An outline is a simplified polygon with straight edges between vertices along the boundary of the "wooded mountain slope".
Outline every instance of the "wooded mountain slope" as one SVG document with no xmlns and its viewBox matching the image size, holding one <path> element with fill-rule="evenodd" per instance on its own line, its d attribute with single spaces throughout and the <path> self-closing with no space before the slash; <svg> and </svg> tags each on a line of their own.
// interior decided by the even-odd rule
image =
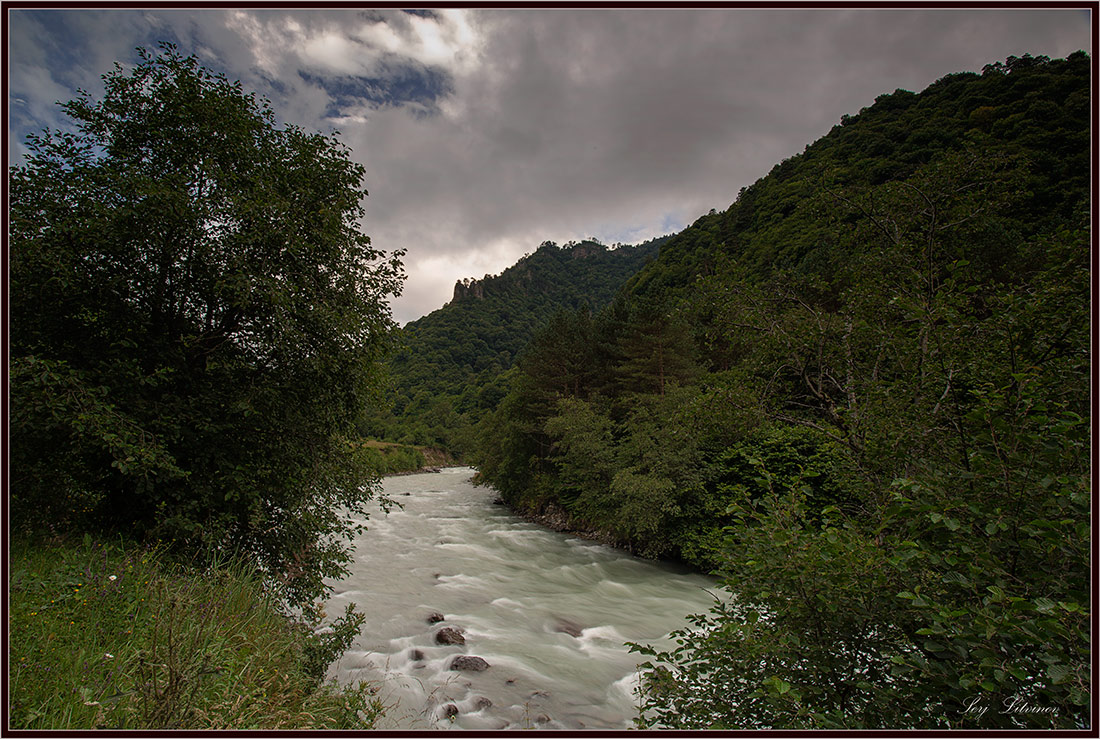
<svg viewBox="0 0 1100 739">
<path fill-rule="evenodd" d="M 456 454 L 469 448 L 469 429 L 486 411 L 494 409 L 505 393 L 502 376 L 533 336 L 557 311 L 598 310 L 607 304 L 630 276 L 656 256 L 666 236 L 634 246 L 607 247 L 593 240 L 559 246 L 548 241 L 499 275 L 457 281 L 453 301 L 403 329 L 403 346 L 390 361 L 394 398 L 392 410 L 378 415 L 364 431 L 377 438 L 443 447 Z"/>
<path fill-rule="evenodd" d="M 737 602 L 720 606 L 669 654 L 650 651 L 645 725 L 684 727 L 1080 727 L 1088 720 L 1089 489 L 1088 484 L 1090 57 L 1079 51 L 1063 61 L 1026 56 L 943 78 L 922 92 L 887 94 L 751 186 L 725 212 L 708 214 L 663 245 L 658 258 L 632 278 L 605 312 L 559 316 L 524 351 L 500 407 L 483 422 L 476 460 L 482 475 L 517 509 L 566 515 L 575 528 L 596 530 L 643 555 L 678 557 L 726 576 Z M 966 712 L 976 697 L 1000 708 L 1014 699 L 1048 708 L 1037 712 Z"/>
<path fill-rule="evenodd" d="M 838 248 L 832 224 L 818 217 L 824 212 L 836 212 L 842 203 L 837 197 L 850 188 L 868 188 L 906 179 L 948 150 L 1013 156 L 1028 161 L 1018 186 L 1028 194 L 1014 202 L 1013 220 L 1026 234 L 1054 228 L 1073 216 L 1089 186 L 1090 59 L 1082 51 L 1062 61 L 1026 56 L 987 66 L 982 74 L 964 72 L 945 76 L 918 94 L 903 90 L 878 96 L 874 104 L 842 119 L 827 135 L 806 147 L 804 152 L 778 163 L 766 177 L 740 192 L 735 203 L 725 211 L 702 216 L 692 226 L 669 240 L 656 263 L 632 280 L 628 291 L 638 295 L 691 286 L 699 275 L 712 273 L 723 255 L 734 255 L 753 277 L 760 278 L 781 271 L 829 276 L 849 254 Z M 990 255 L 985 267 L 995 269 L 998 255 Z M 1011 274 L 1011 264 L 1000 264 L 1003 274 Z"/>
</svg>

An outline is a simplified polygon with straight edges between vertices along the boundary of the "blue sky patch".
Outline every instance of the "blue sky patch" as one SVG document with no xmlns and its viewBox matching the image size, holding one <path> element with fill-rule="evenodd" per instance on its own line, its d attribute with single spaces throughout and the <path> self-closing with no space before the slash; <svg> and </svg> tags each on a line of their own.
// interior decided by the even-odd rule
<svg viewBox="0 0 1100 739">
<path fill-rule="evenodd" d="M 323 76 L 299 70 L 298 74 L 306 83 L 320 87 L 333 97 L 325 112 L 326 117 L 338 117 L 347 113 L 351 109 L 366 105 L 373 108 L 382 107 L 397 107 L 412 103 L 430 109 L 435 108 L 437 99 L 450 93 L 453 89 L 449 75 L 439 70 L 419 65 L 403 65 L 399 66 L 387 66 L 385 75 L 377 77 L 351 76 Z"/>
</svg>

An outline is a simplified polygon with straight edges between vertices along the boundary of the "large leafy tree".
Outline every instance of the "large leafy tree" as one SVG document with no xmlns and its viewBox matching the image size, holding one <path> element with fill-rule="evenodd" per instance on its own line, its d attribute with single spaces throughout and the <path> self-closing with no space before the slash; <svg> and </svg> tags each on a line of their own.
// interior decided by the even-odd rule
<svg viewBox="0 0 1100 739">
<path fill-rule="evenodd" d="M 321 577 L 340 572 L 349 520 L 377 491 L 350 438 L 374 391 L 376 368 L 394 329 L 386 298 L 399 292 L 403 276 L 400 255 L 377 251 L 359 230 L 362 169 L 336 139 L 278 123 L 268 103 L 164 44 L 157 53 L 140 50 L 137 65 L 106 74 L 101 100 L 84 93 L 61 107 L 74 123 L 69 131 L 30 136 L 27 162 L 11 170 L 12 486 L 14 523 L 19 526 L 104 527 L 157 537 L 194 552 L 232 548 L 249 553 L 293 601 L 303 601 L 321 593 Z"/>
</svg>

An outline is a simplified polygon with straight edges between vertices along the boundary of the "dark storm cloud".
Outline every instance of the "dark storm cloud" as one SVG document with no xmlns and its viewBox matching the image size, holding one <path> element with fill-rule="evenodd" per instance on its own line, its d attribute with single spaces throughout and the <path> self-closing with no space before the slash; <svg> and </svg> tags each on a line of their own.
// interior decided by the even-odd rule
<svg viewBox="0 0 1100 739">
<path fill-rule="evenodd" d="M 977 10 L 817 9 L 370 11 L 224 9 L 212 11 L 84 11 L 65 14 L 67 31 L 22 11 L 12 13 L 12 91 L 25 99 L 20 120 L 38 120 L 45 100 L 82 78 L 75 57 L 99 74 L 134 45 L 168 32 L 209 63 L 271 98 L 281 119 L 324 130 L 336 125 L 367 171 L 366 232 L 383 249 L 406 248 L 410 280 L 394 314 L 407 321 L 447 301 L 455 279 L 499 271 L 547 238 L 561 242 L 594 234 L 606 241 L 636 241 L 682 227 L 710 209 L 728 207 L 740 190 L 882 94 L 899 88 L 918 91 L 950 72 L 980 70 L 984 64 L 1027 53 L 1061 57 L 1090 44 L 1089 13 L 1080 10 L 990 8 Z M 76 35 L 88 40 L 76 55 L 63 56 L 57 50 Z M 16 50 L 16 28 L 29 33 Z"/>
</svg>

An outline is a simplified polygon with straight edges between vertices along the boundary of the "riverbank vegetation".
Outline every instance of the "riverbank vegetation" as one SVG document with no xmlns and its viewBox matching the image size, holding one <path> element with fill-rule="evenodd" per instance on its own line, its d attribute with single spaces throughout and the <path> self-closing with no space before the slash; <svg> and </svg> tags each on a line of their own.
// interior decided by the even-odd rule
<svg viewBox="0 0 1100 739">
<path fill-rule="evenodd" d="M 453 466 L 455 460 L 447 451 L 438 448 L 415 446 L 372 440 L 360 442 L 365 451 L 369 465 L 381 475 L 408 474 L 429 470 L 435 470 L 444 466 Z"/>
<path fill-rule="evenodd" d="M 730 598 L 681 634 L 678 649 L 659 653 L 638 644 L 646 662 L 641 726 L 681 728 L 1076 728 L 1088 726 L 1089 674 L 1089 56 L 1079 52 L 1062 61 L 1025 56 L 941 79 L 924 91 L 888 93 L 741 193 L 728 211 L 706 215 L 662 246 L 659 257 L 630 280 L 607 310 L 562 312 L 536 336 L 508 375 L 508 393 L 483 425 L 476 460 L 482 476 L 519 510 L 565 512 L 581 529 L 601 529 L 638 554 L 680 558 L 725 577 Z"/>
<path fill-rule="evenodd" d="M 42 728 L 99 725 L 156 728 L 183 726 L 353 725 L 358 711 L 368 723 L 374 710 L 354 690 L 343 697 L 317 684 L 316 648 L 273 614 L 309 613 L 349 559 L 350 541 L 380 494 L 377 451 L 363 445 L 358 426 L 379 395 L 380 362 L 392 344 L 394 328 L 387 301 L 402 285 L 401 253 L 384 254 L 360 230 L 363 170 L 336 139 L 277 124 L 271 106 L 167 44 L 104 76 L 104 95 L 97 101 L 86 93 L 62 106 L 72 127 L 29 137 L 26 163 L 10 170 L 11 318 L 11 530 L 23 548 L 12 582 L 12 607 L 27 649 L 11 696 L 22 724 Z M 79 555 L 45 540 L 78 540 L 84 534 L 159 543 L 153 565 L 127 548 Z M 263 630 L 286 633 L 277 644 L 230 628 L 237 616 L 265 620 Z M 223 624 L 213 625 L 202 612 L 216 601 L 232 601 Z M 87 608 L 106 619 L 102 628 L 81 616 Z M 149 580 L 139 584 L 129 574 L 131 565 Z"/>
<path fill-rule="evenodd" d="M 312 610 L 291 621 L 251 567 L 240 561 L 217 561 L 191 568 L 168 557 L 162 548 L 117 540 L 106 542 L 87 535 L 80 539 L 16 540 L 11 548 L 9 645 L 10 728 L 63 730 L 205 729 L 368 729 L 383 707 L 366 684 L 339 689 L 321 682 L 328 664 L 355 636 L 362 617 L 345 615 L 323 634 L 314 633 L 322 614 Z"/>
</svg>

